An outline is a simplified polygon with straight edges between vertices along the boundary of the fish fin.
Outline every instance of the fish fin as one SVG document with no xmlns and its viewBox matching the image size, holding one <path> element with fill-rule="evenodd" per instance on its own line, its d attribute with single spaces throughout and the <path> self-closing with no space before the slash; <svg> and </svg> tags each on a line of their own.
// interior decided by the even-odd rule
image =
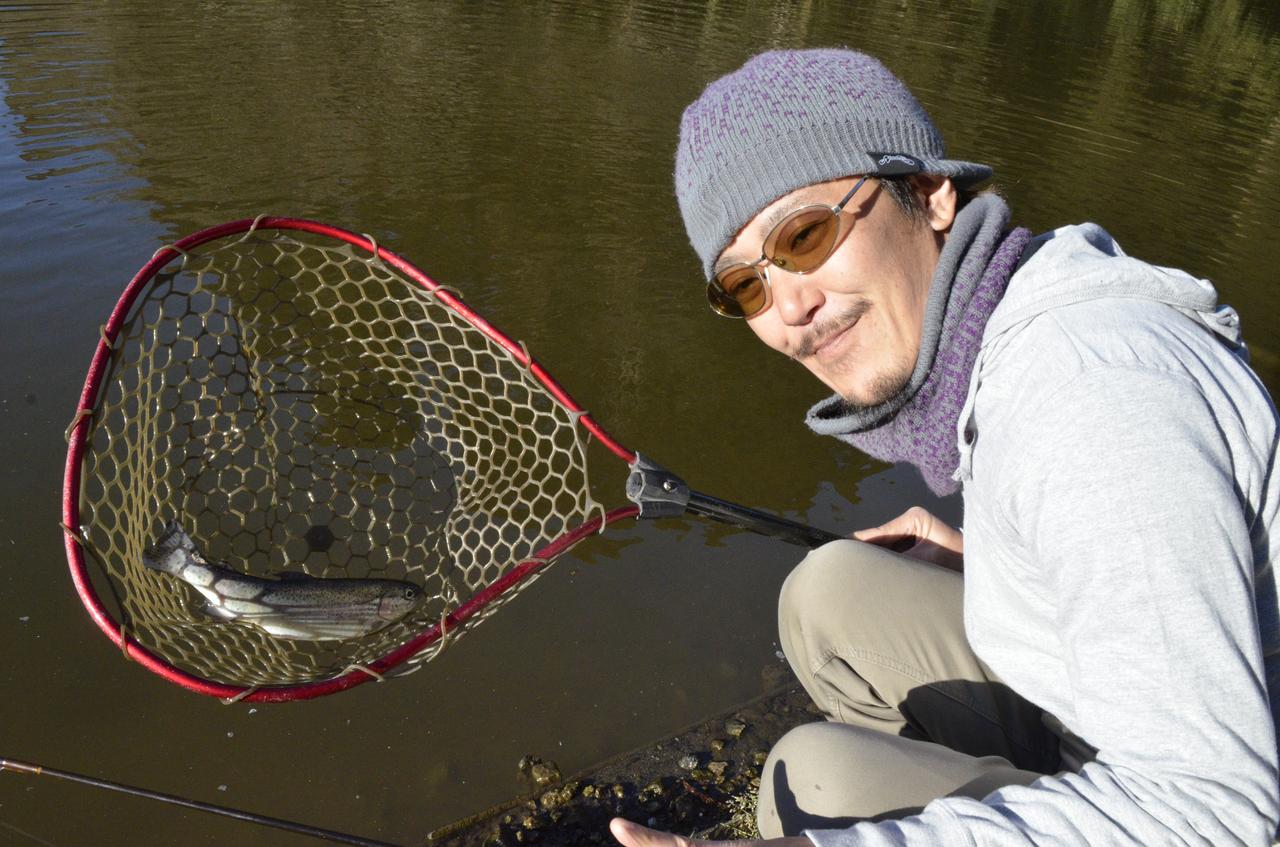
<svg viewBox="0 0 1280 847">
<path fill-rule="evenodd" d="M 224 608 L 206 599 L 201 605 L 201 611 L 210 617 L 217 618 L 223 620 L 234 620 L 236 615 Z"/>
<path fill-rule="evenodd" d="M 334 640 L 345 640 L 362 638 L 387 626 L 389 622 L 370 616 L 352 619 L 321 610 L 304 610 L 292 609 L 285 611 L 237 615 L 235 620 L 258 628 L 276 637 L 313 641 Z"/>
<path fill-rule="evenodd" d="M 265 631 L 275 637 L 314 641 L 347 639 L 358 636 L 360 632 L 341 628 L 338 632 L 329 626 L 317 629 L 302 625 L 284 615 L 245 617 L 244 621 Z"/>
<path fill-rule="evenodd" d="M 316 579 L 305 573 L 294 571 L 284 571 L 274 575 L 277 580 L 284 581 L 303 581 Z"/>
<path fill-rule="evenodd" d="M 318 638 L 312 633 L 304 630 L 292 628 L 285 624 L 280 624 L 264 622 L 255 622 L 260 629 L 275 637 L 299 640 L 331 640 L 333 639 Z"/>
</svg>

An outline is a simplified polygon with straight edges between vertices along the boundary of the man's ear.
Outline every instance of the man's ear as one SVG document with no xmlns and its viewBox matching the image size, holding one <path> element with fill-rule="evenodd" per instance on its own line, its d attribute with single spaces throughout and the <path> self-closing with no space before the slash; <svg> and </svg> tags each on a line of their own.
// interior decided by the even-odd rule
<svg viewBox="0 0 1280 847">
<path fill-rule="evenodd" d="M 913 177 L 916 189 L 919 193 L 925 209 L 927 224 L 936 232 L 947 233 L 956 218 L 958 199 L 956 189 L 950 178 L 931 174 L 920 174 Z"/>
</svg>

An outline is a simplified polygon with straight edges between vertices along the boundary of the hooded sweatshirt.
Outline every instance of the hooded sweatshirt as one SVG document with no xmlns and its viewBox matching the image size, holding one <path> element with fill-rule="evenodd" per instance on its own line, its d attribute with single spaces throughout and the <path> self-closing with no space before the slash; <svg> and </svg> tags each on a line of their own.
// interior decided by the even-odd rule
<svg viewBox="0 0 1280 847">
<path fill-rule="evenodd" d="M 1271 844 L 1280 816 L 1276 719 L 1280 698 L 1280 620 L 1274 564 L 1280 556 L 1280 474 L 1274 473 L 1279 425 L 1275 406 L 1248 364 L 1235 311 L 1219 306 L 1212 286 L 1187 274 L 1130 259 L 1098 225 L 1062 227 L 1033 240 L 985 329 L 957 432 L 965 513 L 965 626 L 972 647 L 1000 678 L 1097 750 L 1096 758 L 1076 770 L 997 790 L 981 801 L 957 797 L 937 799 L 915 817 L 806 834 L 821 847 L 861 845 L 929 845 Z"/>
</svg>

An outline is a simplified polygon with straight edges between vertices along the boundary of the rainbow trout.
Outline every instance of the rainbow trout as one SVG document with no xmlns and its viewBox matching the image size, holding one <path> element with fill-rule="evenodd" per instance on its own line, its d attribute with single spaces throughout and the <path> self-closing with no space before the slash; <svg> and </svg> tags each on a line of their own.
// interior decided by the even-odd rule
<svg viewBox="0 0 1280 847">
<path fill-rule="evenodd" d="M 404 617 L 422 601 L 422 590 L 409 582 L 384 579 L 325 579 L 287 573 L 279 579 L 259 578 L 208 562 L 197 549 L 194 541 L 177 521 L 169 521 L 155 545 L 143 551 L 142 562 L 148 568 L 171 575 L 192 585 L 208 602 L 206 609 L 211 615 L 252 625 L 276 637 L 309 640 L 332 640 L 358 638 L 377 631 Z"/>
</svg>

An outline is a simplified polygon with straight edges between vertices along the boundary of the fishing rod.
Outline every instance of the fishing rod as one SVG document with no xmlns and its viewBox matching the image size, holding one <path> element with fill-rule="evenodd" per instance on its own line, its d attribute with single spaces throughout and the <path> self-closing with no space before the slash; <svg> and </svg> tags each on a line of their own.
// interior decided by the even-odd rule
<svg viewBox="0 0 1280 847">
<path fill-rule="evenodd" d="M 294 822 L 180 797 L 34 764 L 0 757 L 0 770 L 35 776 L 48 776 L 206 812 L 296 833 L 327 841 L 364 847 L 400 847 L 388 842 L 374 840 Z"/>
</svg>

